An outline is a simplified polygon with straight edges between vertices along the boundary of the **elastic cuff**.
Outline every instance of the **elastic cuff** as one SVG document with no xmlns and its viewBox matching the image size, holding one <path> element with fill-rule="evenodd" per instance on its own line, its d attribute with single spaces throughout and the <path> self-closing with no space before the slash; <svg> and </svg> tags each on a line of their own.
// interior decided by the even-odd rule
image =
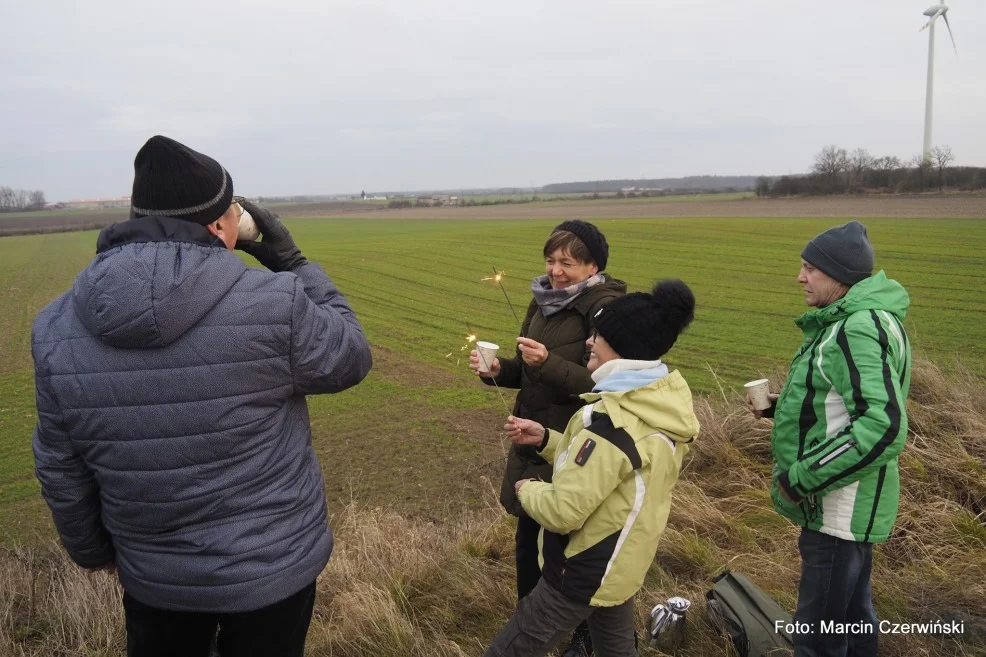
<svg viewBox="0 0 986 657">
<path fill-rule="evenodd" d="M 785 471 L 779 476 L 778 481 L 779 486 L 781 487 L 791 500 L 797 503 L 801 502 L 805 497 L 798 493 L 790 482 L 789 473 Z"/>
</svg>

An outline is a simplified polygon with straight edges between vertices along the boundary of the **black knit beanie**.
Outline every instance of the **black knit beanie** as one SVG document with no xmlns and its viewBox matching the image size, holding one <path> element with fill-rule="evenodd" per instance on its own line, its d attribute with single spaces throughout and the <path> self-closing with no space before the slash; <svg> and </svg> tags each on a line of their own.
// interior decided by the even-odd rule
<svg viewBox="0 0 986 657">
<path fill-rule="evenodd" d="M 604 271 L 608 260 L 609 247 L 605 237 L 599 229 L 591 223 L 577 219 L 566 221 L 556 226 L 552 232 L 567 231 L 577 236 L 587 247 L 594 262 L 598 267 L 600 272 Z"/>
<path fill-rule="evenodd" d="M 595 329 L 621 358 L 639 360 L 655 360 L 661 358 L 674 344 L 678 336 L 690 323 L 694 316 L 695 298 L 689 287 L 679 279 L 665 279 L 656 284 L 650 294 L 639 292 L 619 297 L 596 313 L 592 323 Z"/>
<path fill-rule="evenodd" d="M 138 152 L 134 162 L 135 173 L 131 201 L 131 216 L 167 216 L 206 225 L 218 220 L 231 206 L 233 194 L 233 182 L 227 171 L 215 160 L 172 139 L 162 136 L 154 136 L 148 140 Z"/>
<path fill-rule="evenodd" d="M 851 221 L 843 225 L 832 228 L 814 237 L 803 250 L 801 257 L 838 282 L 851 286 L 872 275 L 874 264 L 874 252 L 868 237 L 866 227 L 858 221 Z"/>
</svg>

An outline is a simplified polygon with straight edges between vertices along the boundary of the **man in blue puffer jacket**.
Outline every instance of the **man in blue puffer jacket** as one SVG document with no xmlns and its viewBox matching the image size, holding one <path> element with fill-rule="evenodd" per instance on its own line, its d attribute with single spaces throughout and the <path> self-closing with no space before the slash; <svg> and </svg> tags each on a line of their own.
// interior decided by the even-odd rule
<svg viewBox="0 0 986 657">
<path fill-rule="evenodd" d="M 129 656 L 206 655 L 218 627 L 222 655 L 302 655 L 314 603 L 315 581 L 333 550 L 321 471 L 313 449 L 305 395 L 342 391 L 360 382 L 372 366 L 369 345 L 347 301 L 318 265 L 307 262 L 275 214 L 244 201 L 264 236 L 261 242 L 236 242 L 239 218 L 230 175 L 214 160 L 166 137 L 152 137 L 136 155 L 131 220 L 108 227 L 99 236 L 96 256 L 68 292 L 54 300 L 35 319 L 32 337 L 39 422 L 33 440 L 37 475 L 65 549 L 76 563 L 87 569 L 116 569 L 123 587 Z M 269 269 L 248 268 L 232 248 L 246 250 Z"/>
</svg>

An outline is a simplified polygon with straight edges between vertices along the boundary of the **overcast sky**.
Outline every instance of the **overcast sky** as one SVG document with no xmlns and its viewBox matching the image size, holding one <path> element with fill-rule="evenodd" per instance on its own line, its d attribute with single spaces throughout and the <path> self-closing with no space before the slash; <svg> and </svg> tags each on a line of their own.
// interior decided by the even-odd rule
<svg viewBox="0 0 986 657">
<path fill-rule="evenodd" d="M 48 0 L 41 2 L 4 2 L 0 8 L 0 62 L 4 80 L 0 97 L 0 185 L 45 190 L 49 200 L 130 194 L 135 151 L 153 134 L 165 134 L 218 159 L 232 174 L 238 194 L 263 195 L 534 185 L 563 181 L 714 174 L 780 174 L 806 171 L 822 146 L 830 143 L 908 158 L 921 151 L 928 38 L 920 29 L 929 0 L 816 0 L 548 1 L 352 0 L 257 2 L 99 0 L 91 2 Z M 937 24 L 934 144 L 951 144 L 959 164 L 986 165 L 986 1 L 954 0 L 949 15 L 959 50 L 956 58 L 941 20 Z"/>
</svg>

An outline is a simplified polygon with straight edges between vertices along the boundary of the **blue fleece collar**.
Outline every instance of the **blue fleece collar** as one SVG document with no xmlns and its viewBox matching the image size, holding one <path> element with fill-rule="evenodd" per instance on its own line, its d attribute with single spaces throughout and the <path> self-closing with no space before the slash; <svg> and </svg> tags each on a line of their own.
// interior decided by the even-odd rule
<svg viewBox="0 0 986 657">
<path fill-rule="evenodd" d="M 593 392 L 623 392 L 648 385 L 668 375 L 669 371 L 666 365 L 657 360 L 657 366 L 640 369 L 620 369 L 603 377 L 593 388 Z M 654 364 L 653 360 L 648 364 Z"/>
</svg>

